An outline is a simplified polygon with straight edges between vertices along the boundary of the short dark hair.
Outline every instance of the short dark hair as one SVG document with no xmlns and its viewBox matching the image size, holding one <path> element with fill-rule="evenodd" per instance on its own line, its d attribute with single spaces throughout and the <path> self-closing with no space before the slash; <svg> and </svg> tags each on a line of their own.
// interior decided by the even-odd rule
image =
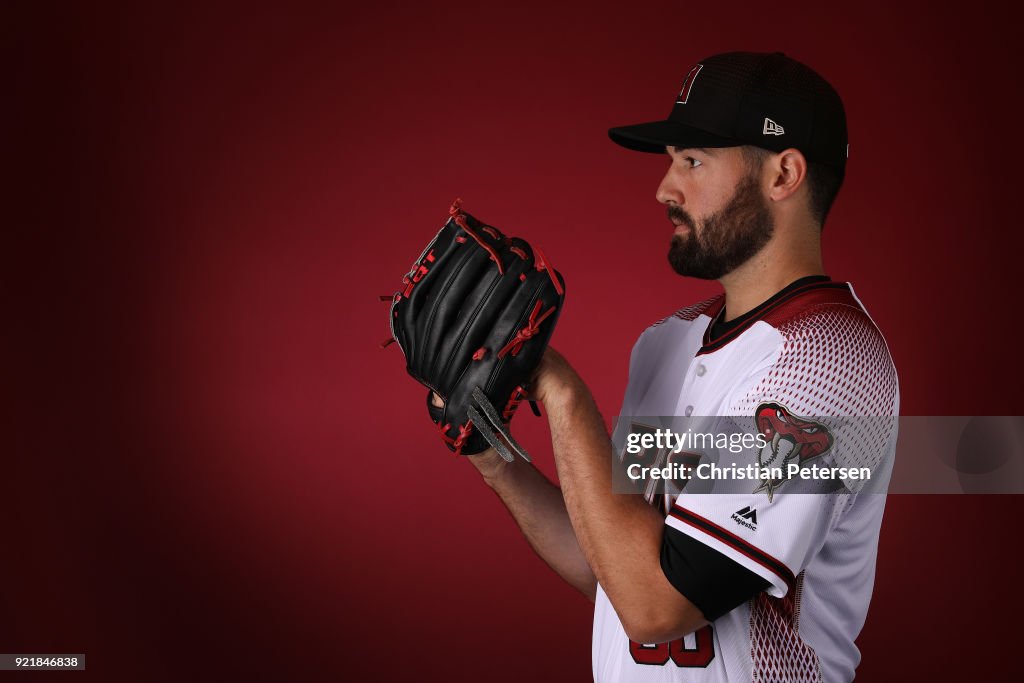
<svg viewBox="0 0 1024 683">
<path fill-rule="evenodd" d="M 810 208 L 812 216 L 823 230 L 827 216 L 842 185 L 844 178 L 844 172 L 822 163 L 809 161 L 807 165 L 807 177 L 806 181 L 810 192 Z M 759 169 L 768 156 L 775 153 L 766 149 L 750 145 L 741 146 L 747 165 L 752 169 Z"/>
</svg>

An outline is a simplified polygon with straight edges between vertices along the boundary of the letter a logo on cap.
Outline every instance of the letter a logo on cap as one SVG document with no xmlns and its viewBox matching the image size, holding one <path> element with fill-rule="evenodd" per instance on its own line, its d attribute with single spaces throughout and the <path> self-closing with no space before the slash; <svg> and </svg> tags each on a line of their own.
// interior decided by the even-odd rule
<svg viewBox="0 0 1024 683">
<path fill-rule="evenodd" d="M 677 98 L 676 104 L 686 104 L 692 88 L 695 78 L 702 68 L 704 64 L 698 64 L 690 70 L 685 79 L 681 90 Z"/>
</svg>

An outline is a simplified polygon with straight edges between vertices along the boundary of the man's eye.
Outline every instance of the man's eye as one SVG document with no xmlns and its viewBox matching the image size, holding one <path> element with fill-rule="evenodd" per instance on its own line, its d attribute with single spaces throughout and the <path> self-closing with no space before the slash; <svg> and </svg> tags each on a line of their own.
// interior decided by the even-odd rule
<svg viewBox="0 0 1024 683">
<path fill-rule="evenodd" d="M 702 162 L 692 157 L 685 157 L 684 160 L 690 164 L 691 168 L 695 168 L 703 164 Z"/>
</svg>

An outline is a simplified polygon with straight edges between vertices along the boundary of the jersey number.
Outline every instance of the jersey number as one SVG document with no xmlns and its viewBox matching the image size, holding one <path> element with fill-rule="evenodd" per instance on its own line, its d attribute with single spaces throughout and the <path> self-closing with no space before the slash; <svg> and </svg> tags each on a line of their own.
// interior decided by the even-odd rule
<svg viewBox="0 0 1024 683">
<path fill-rule="evenodd" d="M 671 659 L 677 667 L 694 668 L 704 668 L 714 659 L 714 649 L 712 625 L 707 625 L 695 632 L 695 646 L 688 649 L 682 638 L 670 642 L 653 645 L 645 645 L 630 640 L 630 653 L 634 661 L 638 664 L 659 666 L 664 665 Z"/>
</svg>

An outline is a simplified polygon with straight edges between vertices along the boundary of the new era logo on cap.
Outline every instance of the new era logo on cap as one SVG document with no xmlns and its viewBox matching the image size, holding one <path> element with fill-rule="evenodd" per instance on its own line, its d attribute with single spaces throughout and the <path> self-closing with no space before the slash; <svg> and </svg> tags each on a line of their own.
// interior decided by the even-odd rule
<svg viewBox="0 0 1024 683">
<path fill-rule="evenodd" d="M 767 117 L 764 120 L 763 134 L 768 135 L 783 135 L 785 131 L 783 127 Z"/>
</svg>

